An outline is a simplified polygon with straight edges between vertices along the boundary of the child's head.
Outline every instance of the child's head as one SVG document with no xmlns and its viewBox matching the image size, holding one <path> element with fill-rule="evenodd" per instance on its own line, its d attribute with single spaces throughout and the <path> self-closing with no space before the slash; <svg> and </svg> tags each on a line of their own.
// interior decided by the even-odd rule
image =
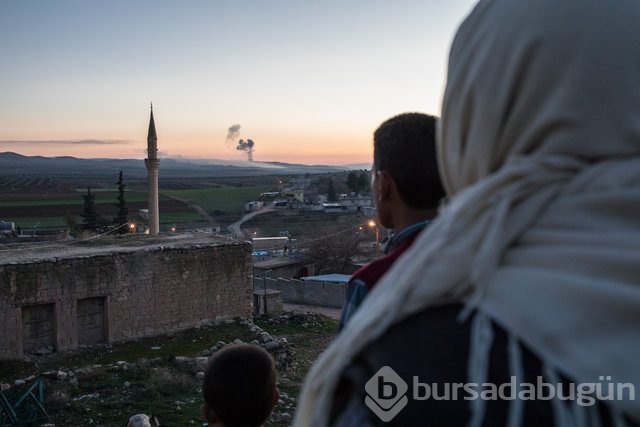
<svg viewBox="0 0 640 427">
<path fill-rule="evenodd" d="M 151 427 L 150 421 L 149 417 L 145 414 L 139 414 L 132 416 L 129 420 L 127 427 Z"/>
<path fill-rule="evenodd" d="M 274 361 L 270 354 L 259 346 L 247 344 L 229 345 L 215 353 L 209 361 L 205 371 L 203 386 L 204 405 L 203 410 L 205 418 L 212 424 L 219 424 L 229 427 L 239 426 L 246 427 L 263 425 L 279 397 L 276 385 L 276 371 Z"/>
</svg>

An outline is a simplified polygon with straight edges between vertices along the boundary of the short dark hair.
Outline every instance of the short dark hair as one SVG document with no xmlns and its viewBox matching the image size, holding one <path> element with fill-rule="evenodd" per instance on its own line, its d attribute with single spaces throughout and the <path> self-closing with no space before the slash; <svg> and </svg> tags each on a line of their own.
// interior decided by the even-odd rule
<svg viewBox="0 0 640 427">
<path fill-rule="evenodd" d="M 259 426 L 263 424 L 271 412 L 276 395 L 276 373 L 274 361 L 270 354 L 259 346 L 248 344 L 233 344 L 225 347 L 214 354 L 209 361 L 205 371 L 203 386 L 203 396 L 206 403 L 227 427 L 244 427 Z"/>
<path fill-rule="evenodd" d="M 437 165 L 435 141 L 436 129 L 436 117 L 420 113 L 405 113 L 390 118 L 381 124 L 374 134 L 374 168 L 378 171 L 385 171 L 393 177 L 402 200 L 409 206 L 413 208 L 437 208 L 445 193 L 439 174 Z"/>
</svg>

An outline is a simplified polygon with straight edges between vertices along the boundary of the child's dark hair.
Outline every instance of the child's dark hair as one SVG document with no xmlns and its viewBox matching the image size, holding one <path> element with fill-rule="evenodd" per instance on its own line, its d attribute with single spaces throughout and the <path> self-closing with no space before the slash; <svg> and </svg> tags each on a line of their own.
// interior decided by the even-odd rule
<svg viewBox="0 0 640 427">
<path fill-rule="evenodd" d="M 203 395 L 205 403 L 213 410 L 226 427 L 244 427 L 259 426 L 263 424 L 270 414 L 277 396 L 275 364 L 271 355 L 259 346 L 248 344 L 236 344 L 224 347 L 212 356 L 207 365 L 203 385 Z"/>
</svg>

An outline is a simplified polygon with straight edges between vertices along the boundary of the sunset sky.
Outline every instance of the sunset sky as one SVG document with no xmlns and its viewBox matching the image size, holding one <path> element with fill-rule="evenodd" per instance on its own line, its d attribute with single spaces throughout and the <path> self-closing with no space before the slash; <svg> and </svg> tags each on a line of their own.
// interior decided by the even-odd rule
<svg viewBox="0 0 640 427">
<path fill-rule="evenodd" d="M 398 113 L 415 110 L 438 115 L 445 79 L 447 52 L 456 28 L 475 2 L 471 0 L 134 0 L 91 1 L 83 0 L 0 0 L 0 151 L 12 151 L 27 155 L 132 158 L 144 158 L 150 101 L 153 105 L 160 156 L 244 160 L 244 153 L 235 149 L 238 137 L 255 141 L 254 160 L 320 164 L 370 163 L 372 133 L 381 121 Z M 235 139 L 227 139 L 228 128 L 237 123 L 241 128 Z"/>
</svg>

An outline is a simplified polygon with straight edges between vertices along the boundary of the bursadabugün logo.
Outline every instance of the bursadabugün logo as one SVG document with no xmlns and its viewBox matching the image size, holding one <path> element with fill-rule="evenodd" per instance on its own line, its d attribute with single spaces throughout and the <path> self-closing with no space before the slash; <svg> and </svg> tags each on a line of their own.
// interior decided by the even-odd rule
<svg viewBox="0 0 640 427">
<path fill-rule="evenodd" d="M 366 405 L 384 422 L 389 422 L 407 405 L 408 401 L 406 394 L 408 390 L 408 385 L 395 371 L 388 366 L 383 366 L 365 385 L 365 390 L 367 394 L 365 401 Z"/>
</svg>

